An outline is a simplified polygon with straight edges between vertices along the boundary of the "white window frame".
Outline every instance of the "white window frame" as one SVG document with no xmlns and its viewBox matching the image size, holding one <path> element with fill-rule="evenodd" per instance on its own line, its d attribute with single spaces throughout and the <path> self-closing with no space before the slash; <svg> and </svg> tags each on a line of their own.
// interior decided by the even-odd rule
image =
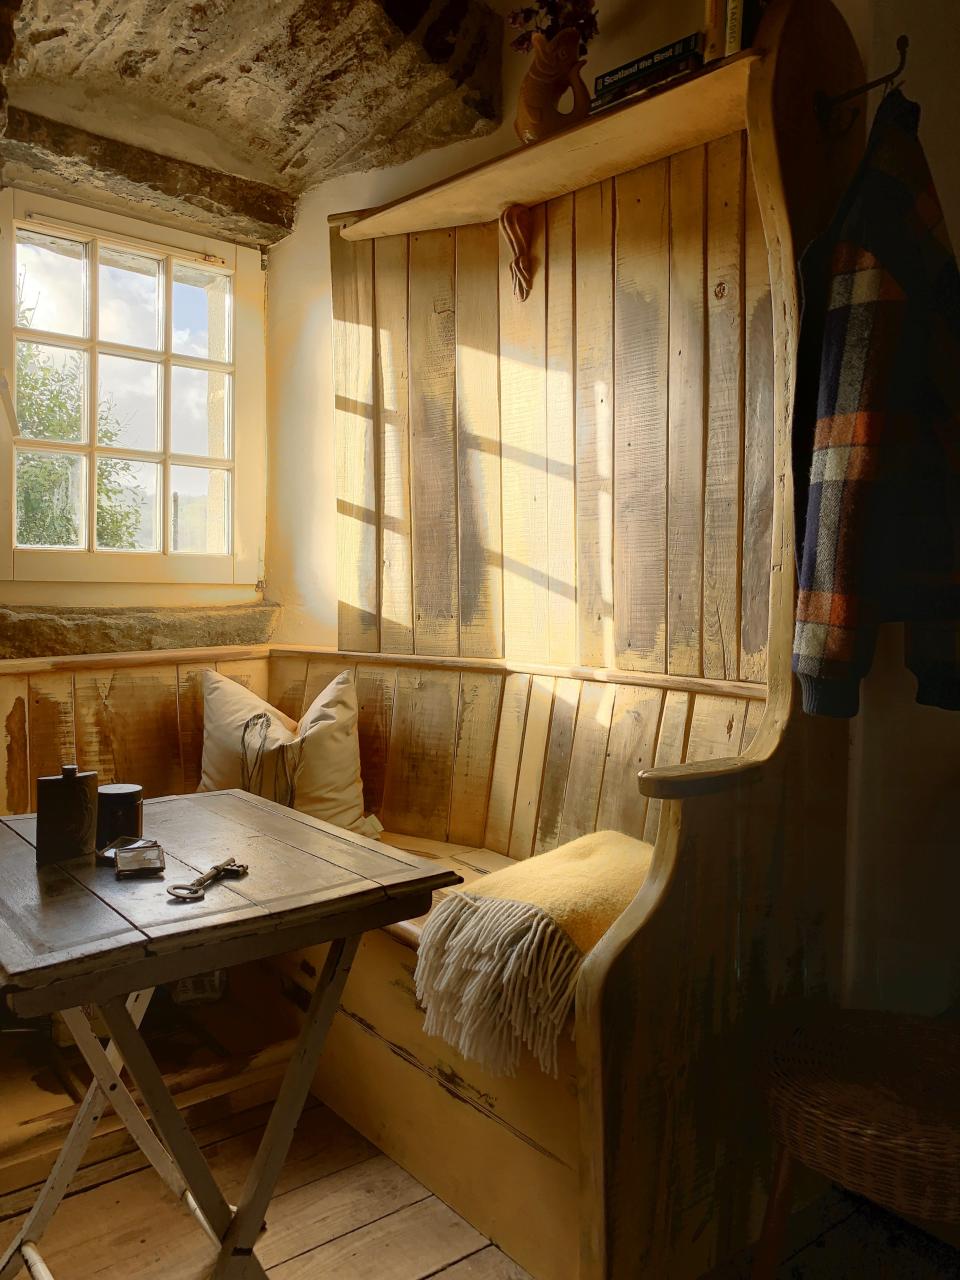
<svg viewBox="0 0 960 1280">
<path fill-rule="evenodd" d="M 266 512 L 266 424 L 264 282 L 259 251 L 20 190 L 6 189 L 0 192 L 0 335 L 0 369 L 9 390 L 0 389 L 0 579 L 35 582 L 255 584 L 262 579 Z M 92 533 L 91 497 L 97 480 L 91 442 L 87 440 L 88 545 L 85 549 L 19 548 L 15 543 L 13 431 L 7 426 L 15 395 L 16 228 L 40 228 L 96 243 L 98 237 L 154 256 L 196 263 L 231 273 L 233 281 L 233 459 L 183 458 L 203 466 L 225 467 L 233 472 L 231 511 L 231 550 L 225 554 L 199 554 L 169 550 L 169 456 L 164 463 L 162 550 L 155 552 L 97 550 Z M 167 331 L 160 362 L 163 375 L 164 452 L 169 455 L 170 371 L 173 362 L 197 368 L 213 368 L 220 363 L 170 355 L 171 291 L 170 272 L 165 272 L 164 323 Z M 36 340 L 88 351 L 89 399 L 96 401 L 95 347 L 92 334 L 80 339 L 37 333 Z M 123 355 L 134 355 L 134 350 L 100 342 Z M 121 449 L 123 456 L 138 457 L 138 450 Z M 24 448 L 34 443 L 21 437 Z"/>
</svg>

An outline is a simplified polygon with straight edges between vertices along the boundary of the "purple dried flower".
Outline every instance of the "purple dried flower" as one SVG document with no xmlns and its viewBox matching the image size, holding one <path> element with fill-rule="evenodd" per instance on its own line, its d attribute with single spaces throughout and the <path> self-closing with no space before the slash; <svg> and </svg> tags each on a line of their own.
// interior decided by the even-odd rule
<svg viewBox="0 0 960 1280">
<path fill-rule="evenodd" d="M 596 0 L 536 0 L 536 4 L 521 7 L 510 12 L 507 19 L 512 28 L 525 28 L 511 43 L 511 47 L 521 52 L 529 52 L 532 47 L 532 34 L 539 31 L 548 41 L 565 28 L 575 28 L 579 37 L 579 52 L 582 57 L 586 52 L 589 41 L 598 33 L 598 23 L 595 11 Z"/>
</svg>

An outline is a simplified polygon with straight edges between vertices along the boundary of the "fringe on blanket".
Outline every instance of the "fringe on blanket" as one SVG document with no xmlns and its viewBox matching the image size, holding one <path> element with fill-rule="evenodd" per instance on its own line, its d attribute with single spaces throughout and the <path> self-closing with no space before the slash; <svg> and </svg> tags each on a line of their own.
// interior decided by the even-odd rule
<svg viewBox="0 0 960 1280">
<path fill-rule="evenodd" d="M 496 1074 L 515 1075 L 523 1044 L 533 1052 L 544 1071 L 558 1076 L 558 1040 L 573 1007 L 582 954 L 546 910 L 529 903 L 472 895 L 468 892 L 448 895 L 431 910 L 421 936 L 415 978 L 418 999 L 426 1010 L 425 1031 L 443 1038 L 461 1053 Z"/>
</svg>

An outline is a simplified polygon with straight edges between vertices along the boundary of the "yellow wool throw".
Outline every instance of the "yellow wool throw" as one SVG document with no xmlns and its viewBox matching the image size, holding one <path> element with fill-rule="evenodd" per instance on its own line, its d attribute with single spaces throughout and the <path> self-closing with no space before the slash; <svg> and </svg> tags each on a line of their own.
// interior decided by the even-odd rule
<svg viewBox="0 0 960 1280">
<path fill-rule="evenodd" d="M 416 969 L 417 996 L 426 1011 L 425 1030 L 446 1040 L 461 1053 L 497 1074 L 515 1075 L 523 1045 L 532 1051 L 545 1071 L 558 1075 L 558 1040 L 573 1007 L 577 980 L 583 960 L 640 889 L 650 868 L 653 846 L 611 830 L 592 834 L 474 881 L 467 891 L 450 893 L 431 910 L 421 936 Z"/>
</svg>

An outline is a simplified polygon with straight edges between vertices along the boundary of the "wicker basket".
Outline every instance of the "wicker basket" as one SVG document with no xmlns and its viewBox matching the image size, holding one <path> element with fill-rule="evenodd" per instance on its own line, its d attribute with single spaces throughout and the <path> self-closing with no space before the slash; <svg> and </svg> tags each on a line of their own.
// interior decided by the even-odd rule
<svg viewBox="0 0 960 1280">
<path fill-rule="evenodd" d="M 807 1167 L 897 1213 L 941 1223 L 960 1223 L 960 1027 L 953 1023 L 867 1011 L 838 1011 L 810 1026 L 801 1028 L 779 1045 L 773 1056 L 769 1097 L 772 1131 L 789 1153 Z"/>
</svg>

